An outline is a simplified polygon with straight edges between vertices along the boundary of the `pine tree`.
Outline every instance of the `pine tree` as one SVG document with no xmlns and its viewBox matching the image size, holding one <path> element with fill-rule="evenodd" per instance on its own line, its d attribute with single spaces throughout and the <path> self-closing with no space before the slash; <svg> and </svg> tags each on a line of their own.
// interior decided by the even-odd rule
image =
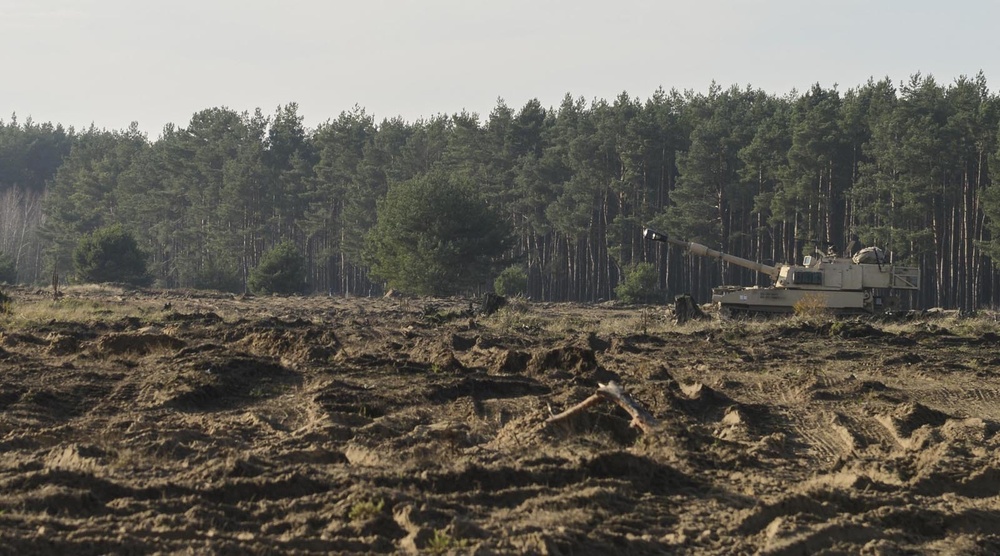
<svg viewBox="0 0 1000 556">
<path fill-rule="evenodd" d="M 510 229 L 497 213 L 480 198 L 472 184 L 438 173 L 400 183 L 390 189 L 387 196 L 378 204 L 378 222 L 368 235 L 368 254 L 373 274 L 385 280 L 390 288 L 425 295 L 442 295 L 470 291 L 488 284 L 496 264 L 508 245 Z"/>
</svg>

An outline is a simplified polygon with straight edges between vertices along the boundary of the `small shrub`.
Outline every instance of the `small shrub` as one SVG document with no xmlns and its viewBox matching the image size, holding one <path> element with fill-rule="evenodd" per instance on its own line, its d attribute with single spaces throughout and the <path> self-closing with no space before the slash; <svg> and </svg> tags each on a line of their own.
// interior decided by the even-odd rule
<svg viewBox="0 0 1000 556">
<path fill-rule="evenodd" d="M 652 263 L 639 263 L 626 269 L 624 281 L 615 287 L 615 294 L 622 301 L 626 303 L 653 302 L 659 301 L 662 297 L 657 285 L 658 278 L 656 269 Z"/>
<path fill-rule="evenodd" d="M 260 263 L 250 274 L 248 284 L 252 293 L 259 295 L 264 295 L 273 293 L 286 294 L 300 293 L 304 288 L 305 282 L 305 259 L 297 250 L 292 242 L 283 242 L 264 255 Z"/>
<path fill-rule="evenodd" d="M 527 290 L 527 273 L 525 269 L 519 266 L 514 265 L 503 270 L 496 279 L 494 283 L 495 294 L 502 296 L 507 297 L 518 295 L 524 295 Z"/>
<path fill-rule="evenodd" d="M 828 308 L 825 297 L 819 294 L 806 294 L 798 301 L 793 306 L 793 311 L 796 316 L 807 318 L 820 318 L 828 315 Z"/>
<path fill-rule="evenodd" d="M 443 530 L 435 530 L 433 537 L 428 540 L 425 551 L 430 554 L 445 554 L 454 550 L 468 547 L 468 541 L 464 539 L 456 539 Z"/>
<path fill-rule="evenodd" d="M 375 517 L 382 513 L 385 504 L 384 499 L 380 499 L 376 502 L 371 500 L 362 501 L 354 504 L 349 511 L 348 516 L 349 520 L 353 522 L 360 521 L 366 521 Z"/>
<path fill-rule="evenodd" d="M 73 253 L 74 266 L 80 279 L 90 283 L 120 282 L 137 286 L 145 286 L 151 283 L 152 279 L 147 270 L 147 255 L 139 248 L 135 238 L 120 225 L 116 224 L 96 231 L 81 238 Z"/>
</svg>

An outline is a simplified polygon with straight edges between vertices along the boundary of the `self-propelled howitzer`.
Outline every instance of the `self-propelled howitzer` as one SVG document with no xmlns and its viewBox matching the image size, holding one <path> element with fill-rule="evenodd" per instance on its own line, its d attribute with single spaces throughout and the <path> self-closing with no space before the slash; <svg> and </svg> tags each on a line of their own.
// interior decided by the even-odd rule
<svg viewBox="0 0 1000 556">
<path fill-rule="evenodd" d="M 802 265 L 769 265 L 716 251 L 701 244 L 674 239 L 647 227 L 643 232 L 645 239 L 673 244 L 692 254 L 721 260 L 756 271 L 769 277 L 772 283 L 767 287 L 722 286 L 713 289 L 713 300 L 724 314 L 769 313 L 792 313 L 800 306 L 827 310 L 840 314 L 875 314 L 894 309 L 898 305 L 897 290 L 919 290 L 919 268 L 887 263 L 881 249 L 870 247 L 862 250 L 852 257 L 841 257 L 831 254 L 804 257 Z"/>
</svg>

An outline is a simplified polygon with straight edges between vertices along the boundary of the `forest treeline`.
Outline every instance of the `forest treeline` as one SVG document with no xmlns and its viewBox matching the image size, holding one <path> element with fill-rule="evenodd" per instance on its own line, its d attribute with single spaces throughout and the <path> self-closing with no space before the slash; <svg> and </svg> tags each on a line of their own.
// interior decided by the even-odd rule
<svg viewBox="0 0 1000 556">
<path fill-rule="evenodd" d="M 715 261 L 694 259 L 666 246 L 642 241 L 644 224 L 748 259 L 777 263 L 797 261 L 816 248 L 843 248 L 854 234 L 865 244 L 886 247 L 896 262 L 920 265 L 924 289 L 914 301 L 920 305 L 968 309 L 998 306 L 1000 278 L 990 259 L 1000 215 L 1000 146 L 1000 98 L 990 92 L 983 74 L 944 85 L 918 73 L 903 83 L 874 80 L 845 92 L 819 86 L 780 97 L 752 88 L 710 86 L 707 92 L 657 91 L 645 101 L 623 93 L 615 99 L 587 101 L 567 95 L 558 107 L 545 108 L 535 99 L 516 109 L 500 101 L 486 118 L 465 112 L 408 122 L 398 118 L 377 121 L 360 106 L 307 130 L 295 104 L 279 107 L 272 116 L 213 107 L 196 113 L 184 127 L 169 124 L 153 142 L 134 124 L 126 130 L 72 129 L 13 118 L 0 124 L 0 251 L 15 261 L 18 281 L 45 284 L 53 271 L 70 274 L 72 250 L 82 236 L 115 223 L 130 231 L 149 255 L 149 269 L 158 286 L 244 291 L 250 273 L 270 248 L 291 241 L 306 259 L 309 290 L 332 294 L 369 295 L 380 293 L 384 283 L 372 276 L 364 238 L 376 223 L 378 204 L 397 183 L 444 175 L 475 184 L 480 196 L 509 223 L 513 235 L 503 259 L 528 271 L 528 295 L 536 300 L 609 300 L 630 267 L 642 262 L 652 262 L 668 295 L 688 292 L 706 302 L 714 285 L 763 283 L 748 270 Z"/>
</svg>

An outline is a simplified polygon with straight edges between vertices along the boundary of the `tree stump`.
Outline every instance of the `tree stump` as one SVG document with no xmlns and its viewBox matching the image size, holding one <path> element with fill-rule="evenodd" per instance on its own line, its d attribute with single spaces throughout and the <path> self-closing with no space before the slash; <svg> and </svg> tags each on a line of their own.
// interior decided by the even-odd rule
<svg viewBox="0 0 1000 556">
<path fill-rule="evenodd" d="M 492 315 L 504 307 L 507 303 L 506 297 L 491 293 L 486 293 L 480 307 L 479 314 L 486 316 Z"/>
<path fill-rule="evenodd" d="M 677 324 L 683 324 L 693 319 L 701 320 L 708 317 L 697 305 L 689 294 L 682 294 L 675 297 L 675 318 Z"/>
</svg>

